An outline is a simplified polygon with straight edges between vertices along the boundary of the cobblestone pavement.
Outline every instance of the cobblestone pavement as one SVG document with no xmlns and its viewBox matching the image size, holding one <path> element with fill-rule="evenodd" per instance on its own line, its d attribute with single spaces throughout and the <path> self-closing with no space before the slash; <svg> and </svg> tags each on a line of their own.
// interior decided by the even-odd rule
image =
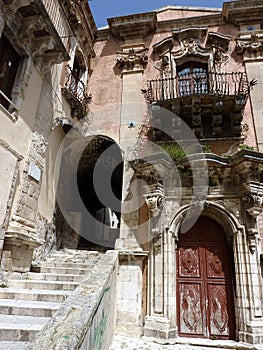
<svg viewBox="0 0 263 350">
<path fill-rule="evenodd" d="M 112 345 L 110 350 L 213 350 L 219 349 L 223 350 L 236 349 L 235 342 L 227 342 L 226 347 L 223 346 L 222 342 L 218 341 L 213 343 L 211 340 L 203 341 L 207 344 L 202 346 L 191 344 L 184 344 L 162 345 L 157 343 L 142 339 L 118 335 L 115 335 Z M 192 342 L 195 343 L 194 339 Z"/>
</svg>

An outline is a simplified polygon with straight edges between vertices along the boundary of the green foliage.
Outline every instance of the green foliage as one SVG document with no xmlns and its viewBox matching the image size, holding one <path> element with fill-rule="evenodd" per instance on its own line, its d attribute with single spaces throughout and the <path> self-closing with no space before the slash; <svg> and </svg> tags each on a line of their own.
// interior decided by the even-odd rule
<svg viewBox="0 0 263 350">
<path fill-rule="evenodd" d="M 240 144 L 240 149 L 243 150 L 249 150 L 254 151 L 255 150 L 253 146 L 245 145 L 247 144 L 242 144 L 241 146 Z"/>
<path fill-rule="evenodd" d="M 172 144 L 166 144 L 160 145 L 165 152 L 175 161 L 177 161 L 185 157 L 186 155 L 184 151 L 178 144 L 174 143 Z"/>
</svg>

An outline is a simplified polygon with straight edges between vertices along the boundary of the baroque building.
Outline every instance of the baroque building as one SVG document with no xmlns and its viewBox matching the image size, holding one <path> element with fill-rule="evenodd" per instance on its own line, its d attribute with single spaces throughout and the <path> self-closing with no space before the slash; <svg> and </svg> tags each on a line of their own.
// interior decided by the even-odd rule
<svg viewBox="0 0 263 350">
<path fill-rule="evenodd" d="M 262 215 L 263 193 L 263 136 L 261 92 L 263 76 L 263 0 L 224 2 L 223 9 L 169 6 L 150 12 L 110 18 L 106 27 L 97 28 L 87 1 L 62 1 L 1 0 L 0 5 L 0 103 L 1 211 L 1 267 L 3 281 L 12 273 L 26 273 L 46 259 L 52 251 L 64 249 L 95 251 L 114 250 L 118 252 L 117 292 L 112 303 L 116 303 L 115 332 L 135 336 L 142 336 L 165 343 L 182 342 L 186 339 L 199 338 L 202 345 L 205 339 L 232 341 L 232 348 L 262 348 L 263 338 L 263 224 Z"/>
</svg>

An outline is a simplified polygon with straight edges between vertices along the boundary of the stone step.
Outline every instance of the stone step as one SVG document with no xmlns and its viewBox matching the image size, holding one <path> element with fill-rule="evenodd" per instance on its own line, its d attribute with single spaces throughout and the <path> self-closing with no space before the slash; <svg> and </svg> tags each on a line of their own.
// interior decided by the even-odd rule
<svg viewBox="0 0 263 350">
<path fill-rule="evenodd" d="M 29 273 L 25 273 L 22 275 L 22 279 L 31 280 L 37 280 L 56 281 L 62 281 L 77 282 L 81 282 L 85 277 L 85 275 L 69 274 L 61 274 L 45 273 L 41 273 L 27 272 Z"/>
<path fill-rule="evenodd" d="M 10 287 L 20 289 L 27 289 L 32 290 L 36 289 L 45 290 L 55 290 L 72 291 L 76 289 L 79 285 L 79 283 L 75 282 L 54 281 L 36 280 L 28 280 L 10 279 L 8 283 L 8 287 Z"/>
<path fill-rule="evenodd" d="M 28 349 L 30 342 L 16 341 L 0 341 L 0 350 L 24 350 Z"/>
<path fill-rule="evenodd" d="M 92 268 L 81 269 L 75 268 L 69 268 L 57 267 L 53 267 L 52 265 L 50 266 L 42 266 L 40 270 L 42 274 L 43 273 L 60 274 L 67 274 L 74 275 L 76 274 L 81 275 L 85 275 L 92 271 Z"/>
<path fill-rule="evenodd" d="M 52 252 L 49 257 L 53 258 L 60 257 L 58 258 L 64 257 L 68 257 L 76 259 L 83 259 L 91 261 L 97 261 L 103 254 L 103 253 L 95 251 L 89 251 L 81 250 L 83 251 L 78 250 L 66 251 L 60 250 L 58 251 Z"/>
<path fill-rule="evenodd" d="M 45 317 L 49 317 L 53 316 L 55 312 L 60 308 L 61 303 L 38 301 L 17 300 L 15 299 L 0 299 L 0 311 L 2 315 L 15 315 L 26 316 Z"/>
<path fill-rule="evenodd" d="M 3 341 L 11 340 L 24 341 L 33 341 L 36 333 L 40 331 L 47 322 L 48 322 L 49 318 L 43 317 L 22 316 L 0 315 L 0 339 Z"/>
<path fill-rule="evenodd" d="M 40 268 L 45 267 L 67 268 L 84 269 L 92 269 L 95 265 L 96 264 L 81 263 L 69 262 L 69 263 L 60 261 L 62 262 L 44 262 L 40 264 Z"/>
<path fill-rule="evenodd" d="M 32 290 L 26 289 L 8 288 L 4 288 L 0 290 L 0 298 L 7 299 L 29 300 L 36 301 L 58 302 L 63 302 L 71 293 L 70 291 L 52 290 L 46 291 L 48 290 L 36 290 L 38 289 Z"/>
</svg>

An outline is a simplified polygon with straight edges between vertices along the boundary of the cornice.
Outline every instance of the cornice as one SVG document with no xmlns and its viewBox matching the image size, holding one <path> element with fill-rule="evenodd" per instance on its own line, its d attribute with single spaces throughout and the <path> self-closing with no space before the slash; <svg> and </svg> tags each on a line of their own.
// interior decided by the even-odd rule
<svg viewBox="0 0 263 350">
<path fill-rule="evenodd" d="M 148 12 L 146 13 L 137 14 L 133 15 L 123 16 L 113 18 L 109 18 L 108 21 L 110 31 L 113 36 L 118 37 L 124 40 L 129 39 L 136 37 L 144 37 L 150 33 L 155 31 L 157 24 L 157 16 L 155 12 Z"/>
<path fill-rule="evenodd" d="M 223 19 L 227 22 L 238 26 L 247 23 L 262 22 L 263 14 L 263 4 L 262 0 L 244 0 L 240 1 L 225 2 L 223 6 L 222 15 Z"/>
</svg>

